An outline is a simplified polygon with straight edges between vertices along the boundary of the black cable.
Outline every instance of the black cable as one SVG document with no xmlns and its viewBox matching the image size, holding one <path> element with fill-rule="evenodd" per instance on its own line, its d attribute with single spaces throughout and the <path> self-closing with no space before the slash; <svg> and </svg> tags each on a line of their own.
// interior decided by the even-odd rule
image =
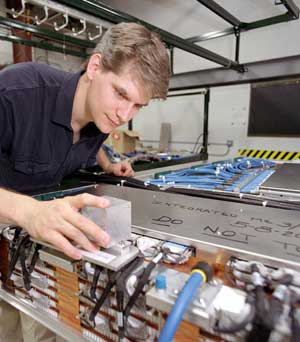
<svg viewBox="0 0 300 342">
<path fill-rule="evenodd" d="M 99 265 L 95 265 L 95 268 L 92 283 L 90 290 L 90 296 L 92 299 L 93 300 L 97 300 L 96 294 L 97 286 L 101 272 L 103 271 L 103 267 Z"/>
<path fill-rule="evenodd" d="M 139 255 L 135 260 L 135 262 L 132 262 L 130 266 L 126 269 L 116 281 L 116 291 L 117 313 L 117 318 L 118 332 L 119 342 L 123 341 L 125 337 L 124 315 L 124 292 L 126 288 L 126 281 L 132 272 L 143 262 L 144 258 L 141 254 L 140 256 Z"/>
<path fill-rule="evenodd" d="M 256 317 L 255 317 L 254 321 L 252 324 L 252 329 L 246 338 L 246 342 L 264 342 L 268 341 L 270 334 L 270 330 L 263 325 L 261 323 L 260 319 Z"/>
<path fill-rule="evenodd" d="M 265 303 L 266 298 L 263 287 L 261 286 L 256 286 L 255 291 L 254 289 L 255 295 L 255 304 L 256 314 L 253 321 L 252 326 L 252 328 L 246 339 L 246 342 L 264 342 L 268 341 L 271 331 L 271 329 L 265 325 L 264 318 L 267 313 L 266 305 L 266 301 Z"/>
<path fill-rule="evenodd" d="M 255 306 L 256 314 L 252 325 L 252 329 L 248 335 L 246 339 L 247 342 L 264 342 L 268 341 L 273 328 L 268 318 L 269 307 L 267 307 L 267 297 L 263 286 L 263 282 L 258 277 L 254 282 L 255 287 L 254 291 L 255 295 Z M 257 273 L 257 275 L 261 276 L 259 270 L 258 266 L 256 264 L 252 264 L 251 267 L 252 274 Z"/>
<path fill-rule="evenodd" d="M 263 286 L 256 286 L 255 292 L 256 298 L 256 303 L 255 301 L 256 309 L 256 314 L 267 328 L 271 329 L 269 322 L 266 319 L 268 314 L 267 301 L 266 293 L 265 292 Z"/>
<path fill-rule="evenodd" d="M 27 268 L 26 263 L 26 242 L 20 244 L 19 253 L 20 263 L 21 265 L 22 273 L 24 284 L 25 289 L 28 291 L 31 289 L 31 281 L 30 274 Z"/>
<path fill-rule="evenodd" d="M 28 242 L 30 237 L 28 236 L 30 235 L 25 235 L 24 237 L 20 238 L 20 241 L 17 245 L 17 241 L 16 243 L 17 247 L 14 248 L 14 251 L 11 257 L 11 259 L 8 268 L 7 279 L 6 283 L 9 280 L 15 268 L 15 267 L 20 255 L 20 248 Z"/>
<path fill-rule="evenodd" d="M 159 261 L 163 258 L 163 253 L 159 253 L 156 257 L 154 257 L 150 263 L 145 267 L 143 272 L 136 286 L 135 290 L 129 300 L 125 308 L 124 313 L 124 317 L 125 321 L 127 319 L 132 308 L 138 298 L 144 287 L 147 283 L 150 277 L 152 271 L 156 266 Z"/>
<path fill-rule="evenodd" d="M 42 248 L 42 245 L 37 243 L 36 242 L 34 252 L 32 256 L 31 262 L 29 266 L 28 271 L 31 274 L 32 273 L 35 266 L 37 262 L 39 256 L 39 252 Z"/>
<path fill-rule="evenodd" d="M 291 321 L 291 342 L 299 342 L 300 330 L 300 324 L 299 319 L 296 315 L 296 306 L 297 301 L 292 299 L 291 312 L 290 311 Z M 295 292 L 292 296 L 296 296 Z"/>
<path fill-rule="evenodd" d="M 197 138 L 193 148 L 192 153 L 197 153 L 198 148 L 197 144 L 198 146 L 199 142 L 200 138 L 204 135 L 203 134 L 202 132 Z M 202 147 L 202 145 L 199 146 Z"/>
<path fill-rule="evenodd" d="M 126 269 L 133 263 L 135 263 L 135 258 L 131 263 L 126 265 L 118 271 L 108 271 L 108 280 L 107 284 L 100 297 L 97 301 L 94 307 L 89 316 L 89 321 L 94 321 L 95 317 L 99 311 L 109 294 L 111 290 L 115 284 L 117 280 Z"/>
<path fill-rule="evenodd" d="M 22 230 L 21 228 L 16 227 L 15 230 L 13 238 L 11 242 L 10 255 L 11 259 L 16 249 L 16 245 L 19 238 L 20 234 Z"/>
<path fill-rule="evenodd" d="M 116 272 L 110 271 L 108 271 L 108 280 L 107 284 L 100 297 L 97 301 L 94 307 L 89 316 L 89 320 L 92 321 L 94 321 L 95 317 L 99 311 L 109 294 L 115 283 L 116 278 L 118 274 L 120 274 L 121 271 Z"/>
</svg>

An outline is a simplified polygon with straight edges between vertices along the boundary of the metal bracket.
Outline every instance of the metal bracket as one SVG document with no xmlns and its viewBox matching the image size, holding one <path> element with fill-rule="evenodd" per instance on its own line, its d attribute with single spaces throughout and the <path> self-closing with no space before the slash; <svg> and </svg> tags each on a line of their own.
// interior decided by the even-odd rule
<svg viewBox="0 0 300 342">
<path fill-rule="evenodd" d="M 38 26 L 39 25 L 48 20 L 48 15 L 49 15 L 48 11 L 48 7 L 46 6 L 42 7 L 44 8 L 45 15 L 44 16 L 42 19 L 39 19 L 38 16 L 35 16 L 35 22 Z"/>
<path fill-rule="evenodd" d="M 77 31 L 76 30 L 74 27 L 72 28 L 73 36 L 77 36 L 85 32 L 86 30 L 86 20 L 84 19 L 80 19 L 80 23 L 81 22 L 83 26 L 81 30 Z"/>
<path fill-rule="evenodd" d="M 103 30 L 101 25 L 97 25 L 96 28 L 99 29 L 99 33 L 94 36 L 93 37 L 89 31 L 88 35 L 88 39 L 91 41 L 92 41 L 96 39 L 101 37 L 102 33 Z"/>
<path fill-rule="evenodd" d="M 281 5 L 285 6 L 288 11 L 288 12 L 293 19 L 298 19 L 299 17 L 299 9 L 296 4 L 295 4 L 293 0 L 275 0 L 275 5 Z"/>
<path fill-rule="evenodd" d="M 64 13 L 63 16 L 65 20 L 65 22 L 60 26 L 58 26 L 57 22 L 54 22 L 54 28 L 57 32 L 58 31 L 64 28 L 68 25 L 69 19 L 68 14 L 66 13 Z"/>
<path fill-rule="evenodd" d="M 12 10 L 12 14 L 13 18 L 16 18 L 23 14 L 25 11 L 25 2 L 26 2 L 25 0 L 21 0 L 21 9 L 18 13 L 14 8 L 10 9 Z"/>
<path fill-rule="evenodd" d="M 235 60 L 238 64 L 239 63 L 239 59 L 240 45 L 240 28 L 238 27 L 234 27 L 234 33 L 236 38 L 235 55 Z"/>
</svg>

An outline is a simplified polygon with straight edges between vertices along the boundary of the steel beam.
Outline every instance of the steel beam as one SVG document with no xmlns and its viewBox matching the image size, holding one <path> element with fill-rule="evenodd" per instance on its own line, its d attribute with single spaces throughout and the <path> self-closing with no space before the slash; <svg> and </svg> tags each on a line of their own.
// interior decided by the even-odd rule
<svg viewBox="0 0 300 342">
<path fill-rule="evenodd" d="M 94 15 L 114 23 L 127 22 L 137 22 L 147 27 L 152 31 L 156 31 L 168 45 L 176 47 L 185 51 L 204 58 L 230 69 L 233 69 L 242 72 L 244 71 L 243 66 L 233 61 L 208 50 L 189 42 L 184 39 L 172 34 L 157 27 L 125 13 L 114 9 L 108 6 L 92 0 L 58 0 L 58 2 L 70 7 L 78 9 L 86 13 Z"/>
<path fill-rule="evenodd" d="M 248 23 L 242 23 L 240 27 L 241 31 L 246 31 L 250 30 L 264 27 L 280 23 L 285 22 L 287 22 L 296 19 L 296 18 L 290 16 L 290 15 L 287 11 L 287 13 L 272 17 Z"/>
<path fill-rule="evenodd" d="M 182 90 L 202 88 L 250 83 L 274 80 L 296 78 L 300 77 L 300 55 L 288 57 L 268 60 L 245 64 L 247 71 L 243 74 L 221 68 L 208 69 L 208 70 L 195 71 L 172 75 L 170 82 L 170 90 Z"/>
<path fill-rule="evenodd" d="M 209 87 L 206 91 L 206 93 L 204 99 L 204 105 L 203 130 L 203 134 L 202 147 L 200 153 L 200 159 L 203 160 L 208 160 L 208 138 L 209 130 L 208 132 L 209 116 L 209 110 L 210 94 L 210 90 Z"/>
<path fill-rule="evenodd" d="M 299 18 L 299 9 L 296 5 L 293 0 L 281 0 L 281 2 L 287 9 L 289 14 L 295 19 Z"/>
<path fill-rule="evenodd" d="M 248 23 L 242 22 L 239 27 L 240 31 L 241 32 L 264 27 L 284 22 L 286 22 L 297 19 L 297 18 L 292 17 L 287 11 L 287 13 L 268 18 L 263 19 Z M 200 42 L 203 41 L 213 39 L 224 36 L 235 34 L 235 30 L 234 27 L 231 27 L 221 31 L 217 31 L 191 37 L 186 39 L 188 41 L 192 43 Z"/>
<path fill-rule="evenodd" d="M 20 21 L 0 16 L 0 24 L 13 28 L 22 30 L 33 33 L 34 35 L 38 35 L 54 40 L 62 42 L 65 44 L 69 44 L 77 46 L 83 48 L 94 48 L 96 44 L 87 40 L 80 39 L 73 37 L 60 33 L 55 32 L 44 28 L 33 25 L 27 24 Z"/>
<path fill-rule="evenodd" d="M 68 55 L 72 55 L 78 57 L 86 58 L 88 55 L 84 52 L 77 51 L 57 46 L 42 41 L 40 42 L 35 42 L 37 41 L 23 39 L 19 37 L 12 35 L 7 35 L 0 33 L 0 40 L 2 40 L 9 41 L 13 43 L 17 43 L 42 49 L 47 50 L 53 51 L 61 53 Z"/>
<path fill-rule="evenodd" d="M 237 27 L 240 26 L 241 22 L 241 21 L 232 15 L 222 7 L 212 0 L 196 0 L 199 2 L 210 10 L 217 15 L 229 23 L 233 26 Z"/>
<path fill-rule="evenodd" d="M 218 38 L 224 36 L 230 35 L 235 33 L 235 31 L 233 27 L 231 27 L 221 31 L 217 31 L 206 33 L 207 34 L 197 35 L 186 39 L 186 40 L 192 43 L 194 43 L 207 40 Z"/>
</svg>

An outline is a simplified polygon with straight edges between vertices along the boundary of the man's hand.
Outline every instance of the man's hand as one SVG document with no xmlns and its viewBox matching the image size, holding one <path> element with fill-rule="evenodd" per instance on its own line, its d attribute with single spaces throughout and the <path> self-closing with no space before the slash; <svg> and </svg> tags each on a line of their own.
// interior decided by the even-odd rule
<svg viewBox="0 0 300 342">
<path fill-rule="evenodd" d="M 27 209 L 21 226 L 34 238 L 40 240 L 47 242 L 57 247 L 67 255 L 74 259 L 81 259 L 80 251 L 70 243 L 70 240 L 81 246 L 84 249 L 92 252 L 97 251 L 96 245 L 105 246 L 109 243 L 110 239 L 109 235 L 93 222 L 79 213 L 78 210 L 86 206 L 91 206 L 101 208 L 105 208 L 109 206 L 109 200 L 86 193 L 78 195 L 50 201 L 32 201 Z M 87 236 L 93 237 L 94 241 L 93 243 L 89 240 Z"/>
<path fill-rule="evenodd" d="M 130 177 L 134 176 L 134 172 L 132 168 L 130 163 L 128 161 L 124 161 L 117 163 L 111 163 L 101 146 L 96 156 L 96 158 L 97 162 L 106 173 L 110 173 L 115 175 L 118 176 L 123 176 Z"/>
<path fill-rule="evenodd" d="M 124 161 L 117 163 L 111 163 L 105 170 L 105 172 L 113 174 L 116 176 L 121 176 L 132 177 L 134 176 L 134 172 L 129 162 L 125 160 L 126 161 Z"/>
</svg>

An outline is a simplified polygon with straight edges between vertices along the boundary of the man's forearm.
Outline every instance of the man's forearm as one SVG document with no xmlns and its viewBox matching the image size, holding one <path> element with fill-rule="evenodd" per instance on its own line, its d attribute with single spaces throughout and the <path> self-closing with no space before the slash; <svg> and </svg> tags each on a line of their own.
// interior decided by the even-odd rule
<svg viewBox="0 0 300 342">
<path fill-rule="evenodd" d="M 99 165 L 101 166 L 103 170 L 107 172 L 112 164 L 106 155 L 105 151 L 101 148 L 100 148 L 96 156 L 96 160 L 98 164 Z"/>
<path fill-rule="evenodd" d="M 22 226 L 26 220 L 26 215 L 35 201 L 33 198 L 20 194 L 0 188 L 0 223 L 14 224 Z"/>
</svg>

